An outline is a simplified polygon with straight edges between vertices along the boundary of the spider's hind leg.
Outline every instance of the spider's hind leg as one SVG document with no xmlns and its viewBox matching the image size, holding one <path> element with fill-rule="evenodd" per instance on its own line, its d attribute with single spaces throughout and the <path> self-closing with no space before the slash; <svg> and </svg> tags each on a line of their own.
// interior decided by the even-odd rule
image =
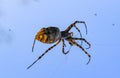
<svg viewBox="0 0 120 78">
<path fill-rule="evenodd" d="M 34 39 L 33 45 L 32 47 L 32 51 L 33 53 L 35 42 L 36 40 Z"/>
<path fill-rule="evenodd" d="M 29 66 L 26 68 L 29 69 L 31 67 L 39 60 L 50 50 L 59 44 L 61 40 L 58 41 L 58 42 L 46 50 L 43 54 L 39 56 L 37 60 L 36 60 Z"/>
</svg>

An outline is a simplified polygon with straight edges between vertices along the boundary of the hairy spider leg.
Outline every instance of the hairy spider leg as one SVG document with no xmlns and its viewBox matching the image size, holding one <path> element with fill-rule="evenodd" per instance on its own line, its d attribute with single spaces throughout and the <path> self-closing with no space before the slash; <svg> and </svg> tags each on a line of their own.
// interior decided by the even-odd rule
<svg viewBox="0 0 120 78">
<path fill-rule="evenodd" d="M 29 69 L 31 67 L 39 60 L 50 50 L 59 44 L 61 40 L 58 41 L 58 42 L 49 48 L 40 56 L 39 56 L 37 60 L 36 60 L 29 66 L 26 68 Z"/>
<path fill-rule="evenodd" d="M 69 53 L 69 49 L 66 53 L 64 50 L 65 45 L 66 46 L 63 38 L 62 40 L 62 50 L 63 54 L 68 54 Z"/>
<path fill-rule="evenodd" d="M 85 22 L 86 21 L 76 21 L 70 25 L 70 26 L 64 31 L 69 32 L 72 27 L 74 27 L 78 30 L 79 34 L 80 32 L 76 26 L 74 25 L 77 23 L 83 23 L 85 25 L 86 31 L 86 35 L 87 33 L 87 26 Z"/>
<path fill-rule="evenodd" d="M 85 22 L 83 21 L 76 21 L 70 25 L 65 31 L 68 32 L 70 31 L 72 27 L 75 27 L 76 29 L 79 33 L 81 38 L 82 38 L 82 36 L 81 32 L 77 26 L 74 24 L 79 23 L 83 23 L 85 25 L 86 33 L 87 35 L 87 26 Z M 81 46 L 83 44 L 82 40 L 81 42 Z"/>
<path fill-rule="evenodd" d="M 77 26 L 75 24 L 74 26 L 79 33 L 80 34 L 80 38 L 82 38 L 82 36 L 81 32 Z M 82 40 L 81 43 L 81 47 L 83 43 L 83 42 Z"/>
<path fill-rule="evenodd" d="M 82 38 L 72 38 L 70 39 L 77 40 L 81 40 L 88 44 L 88 48 L 85 49 L 89 49 L 91 46 L 91 45 L 86 39 Z"/>
<path fill-rule="evenodd" d="M 36 39 L 35 41 L 35 38 L 33 44 L 32 49 L 32 53 L 34 51 L 34 47 Z"/>
<path fill-rule="evenodd" d="M 91 59 L 91 55 L 80 45 L 75 42 L 76 41 L 69 40 L 69 42 L 73 44 L 82 49 L 82 50 L 89 58 L 88 62 L 85 64 L 89 64 L 89 63 Z"/>
<path fill-rule="evenodd" d="M 70 51 L 70 50 L 73 45 L 69 42 L 70 47 L 68 51 Z"/>
</svg>

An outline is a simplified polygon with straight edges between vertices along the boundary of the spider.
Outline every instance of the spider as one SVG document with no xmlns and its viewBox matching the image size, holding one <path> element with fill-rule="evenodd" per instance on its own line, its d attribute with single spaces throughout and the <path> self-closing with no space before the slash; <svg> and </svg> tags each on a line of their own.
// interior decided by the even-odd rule
<svg viewBox="0 0 120 78">
<path fill-rule="evenodd" d="M 80 48 L 81 50 L 82 48 L 82 50 L 89 58 L 88 62 L 85 64 L 88 64 L 89 63 L 91 59 L 91 55 L 82 47 L 83 46 L 79 44 L 75 41 L 78 40 L 80 40 L 86 42 L 84 43 L 88 44 L 89 47 L 85 49 L 87 49 L 90 48 L 91 44 L 90 43 L 85 40 L 87 39 L 82 38 L 82 36 L 80 31 L 77 27 L 76 24 L 79 23 L 83 23 L 85 25 L 86 31 L 86 35 L 87 33 L 87 27 L 85 22 L 83 21 L 76 21 L 74 22 L 67 27 L 68 28 L 63 31 L 59 31 L 61 30 L 57 27 L 52 27 L 52 26 L 45 28 L 41 28 L 40 30 L 36 35 L 34 39 L 34 40 L 32 48 L 32 53 L 34 48 L 35 42 L 36 40 L 40 41 L 40 42 L 48 44 L 55 43 L 54 45 L 49 48 L 41 55 L 29 66 L 26 68 L 28 69 L 32 66 L 39 60 L 48 52 L 53 48 L 56 46 L 62 41 L 62 53 L 64 54 L 68 54 L 69 53 L 69 49 L 66 53 L 64 50 L 65 45 L 66 47 L 64 40 L 68 41 L 71 46 L 75 45 L 76 46 Z M 78 32 L 80 33 L 81 37 L 79 38 L 73 37 L 73 32 L 69 32 L 73 26 L 74 27 L 75 27 Z"/>
</svg>

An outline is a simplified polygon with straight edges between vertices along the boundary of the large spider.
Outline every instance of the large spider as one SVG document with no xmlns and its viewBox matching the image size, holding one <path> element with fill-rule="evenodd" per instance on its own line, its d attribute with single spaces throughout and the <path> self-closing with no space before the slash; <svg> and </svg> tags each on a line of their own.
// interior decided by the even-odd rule
<svg viewBox="0 0 120 78">
<path fill-rule="evenodd" d="M 43 54 L 39 56 L 37 60 L 36 60 L 29 66 L 26 68 L 28 69 L 32 66 L 39 60 L 50 50 L 56 46 L 62 41 L 62 50 L 63 54 L 66 54 L 70 51 L 65 52 L 64 49 L 65 45 L 66 47 L 64 40 L 68 41 L 71 46 L 75 45 L 80 48 L 81 48 L 84 53 L 89 57 L 89 59 L 87 63 L 87 65 L 90 61 L 91 57 L 89 53 L 87 53 L 87 51 L 81 46 L 82 44 L 81 45 L 76 42 L 75 40 L 79 40 L 83 41 L 88 44 L 89 47 L 87 49 L 91 47 L 89 46 L 91 46 L 89 42 L 88 42 L 83 38 L 82 37 L 80 30 L 76 27 L 76 23 L 83 23 L 85 25 L 86 31 L 86 35 L 87 33 L 87 27 L 84 21 L 76 21 L 69 26 L 68 27 L 66 30 L 62 31 L 60 31 L 58 27 L 50 27 L 52 26 L 49 27 L 40 29 L 40 31 L 36 34 L 33 44 L 32 49 L 32 53 L 34 48 L 35 42 L 37 40 L 44 43 L 48 44 L 52 43 L 56 43 L 55 44 L 46 50 Z M 81 37 L 79 38 L 73 37 L 73 32 L 68 32 L 70 31 L 72 27 L 75 27 L 78 32 L 80 33 Z"/>
</svg>

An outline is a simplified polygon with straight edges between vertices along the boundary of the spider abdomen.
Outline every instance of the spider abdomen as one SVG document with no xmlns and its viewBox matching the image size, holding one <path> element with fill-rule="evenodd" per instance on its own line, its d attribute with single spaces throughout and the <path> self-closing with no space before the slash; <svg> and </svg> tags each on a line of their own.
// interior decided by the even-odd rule
<svg viewBox="0 0 120 78">
<path fill-rule="evenodd" d="M 35 38 L 37 40 L 44 43 L 49 43 L 47 44 L 53 43 L 60 39 L 61 35 L 59 28 L 55 27 L 48 27 L 46 28 L 42 28 L 37 34 Z"/>
</svg>

